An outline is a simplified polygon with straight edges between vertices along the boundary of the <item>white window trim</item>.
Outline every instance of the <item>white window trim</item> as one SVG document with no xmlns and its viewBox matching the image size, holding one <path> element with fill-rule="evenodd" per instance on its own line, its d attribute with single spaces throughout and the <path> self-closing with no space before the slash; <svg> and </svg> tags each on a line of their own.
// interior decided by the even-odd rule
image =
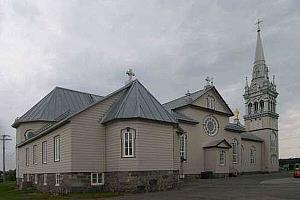
<svg viewBox="0 0 300 200">
<path fill-rule="evenodd" d="M 232 160 L 233 164 L 237 164 L 238 162 L 238 143 L 237 139 L 233 139 L 232 146 Z M 234 151 L 235 148 L 235 153 Z"/>
<path fill-rule="evenodd" d="M 34 174 L 34 184 L 37 184 L 38 182 L 38 174 Z"/>
<path fill-rule="evenodd" d="M 104 173 L 91 173 L 91 185 L 95 186 L 98 185 L 104 185 Z M 93 183 L 93 175 L 96 175 L 96 181 L 97 179 L 96 183 Z M 103 182 L 99 182 L 99 176 L 101 176 L 101 181 Z"/>
<path fill-rule="evenodd" d="M 39 164 L 37 162 L 37 147 L 38 149 L 37 145 L 33 145 L 33 164 L 35 165 Z"/>
<path fill-rule="evenodd" d="M 136 130 L 127 128 L 122 131 L 121 139 L 122 137 L 122 157 L 125 158 L 131 158 L 135 157 L 135 131 Z M 127 151 L 128 154 L 126 155 L 126 148 L 125 144 L 126 140 L 126 134 L 128 134 L 128 150 L 127 148 L 128 153 Z M 129 153 L 129 146 L 132 148 L 132 152 L 130 155 Z M 131 145 L 129 145 L 129 141 L 131 141 Z"/>
<path fill-rule="evenodd" d="M 47 141 L 43 141 L 42 144 L 42 164 L 47 164 Z"/>
<path fill-rule="evenodd" d="M 60 153 L 60 149 L 61 151 L 60 146 L 60 136 L 58 135 L 54 137 L 54 160 L 55 162 L 59 162 L 60 160 L 60 155 L 61 157 Z"/>
<path fill-rule="evenodd" d="M 47 173 L 43 174 L 43 185 L 46 186 L 47 184 L 47 174 L 45 174 Z"/>
<path fill-rule="evenodd" d="M 56 174 L 55 175 L 55 186 L 60 186 L 62 179 L 61 175 L 62 174 L 58 173 Z"/>
<path fill-rule="evenodd" d="M 222 151 L 219 151 L 219 162 L 220 166 L 225 166 L 226 164 L 226 152 L 224 150 L 220 150 Z M 223 160 L 221 160 L 221 156 L 223 153 Z"/>
<path fill-rule="evenodd" d="M 25 151 L 25 155 L 26 153 L 25 157 L 26 161 L 24 162 L 26 162 L 26 166 L 29 166 L 29 161 L 30 163 L 29 158 L 29 148 L 26 148 Z"/>
<path fill-rule="evenodd" d="M 255 147 L 251 147 L 250 150 L 250 164 L 251 164 L 255 165 L 256 163 L 256 148 Z"/>
<path fill-rule="evenodd" d="M 181 136 L 180 134 L 180 158 L 183 158 L 186 162 L 187 156 L 187 136 L 186 134 L 182 134 Z"/>
</svg>

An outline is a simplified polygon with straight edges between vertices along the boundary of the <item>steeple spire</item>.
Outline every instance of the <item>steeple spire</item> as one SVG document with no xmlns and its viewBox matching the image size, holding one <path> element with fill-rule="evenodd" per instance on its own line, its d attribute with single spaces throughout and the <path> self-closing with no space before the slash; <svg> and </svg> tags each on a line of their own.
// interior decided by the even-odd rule
<svg viewBox="0 0 300 200">
<path fill-rule="evenodd" d="M 257 24 L 257 40 L 256 44 L 255 59 L 254 64 L 258 63 L 259 62 L 263 62 L 265 61 L 263 49 L 261 37 L 260 33 L 261 31 L 260 27 L 260 23 L 262 23 L 262 20 L 259 20 L 259 18 L 256 24 Z"/>
</svg>

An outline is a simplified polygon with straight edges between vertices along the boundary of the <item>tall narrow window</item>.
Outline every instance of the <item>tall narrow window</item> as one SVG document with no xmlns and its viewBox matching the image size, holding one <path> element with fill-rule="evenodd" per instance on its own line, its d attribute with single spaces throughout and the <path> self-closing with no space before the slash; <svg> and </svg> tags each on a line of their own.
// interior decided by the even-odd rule
<svg viewBox="0 0 300 200">
<path fill-rule="evenodd" d="M 251 114 L 252 112 L 252 103 L 249 103 L 248 106 L 248 114 Z"/>
<path fill-rule="evenodd" d="M 34 184 L 37 184 L 38 182 L 38 174 L 34 174 Z"/>
<path fill-rule="evenodd" d="M 264 101 L 262 99 L 260 102 L 260 111 L 263 112 L 264 110 Z"/>
<path fill-rule="evenodd" d="M 35 164 L 36 166 L 37 162 L 37 145 L 34 145 L 33 148 L 33 164 Z"/>
<path fill-rule="evenodd" d="M 223 150 L 222 149 L 219 153 L 219 164 L 223 166 L 226 164 L 226 152 Z"/>
<path fill-rule="evenodd" d="M 47 163 L 47 141 L 43 141 L 45 142 L 42 142 L 42 163 L 45 164 Z"/>
<path fill-rule="evenodd" d="M 25 152 L 26 150 L 25 154 L 27 155 L 25 155 L 26 159 L 25 157 L 26 161 L 26 166 L 29 166 L 29 148 L 26 148 Z"/>
<path fill-rule="evenodd" d="M 233 139 L 232 146 L 233 155 L 232 153 L 233 156 L 232 159 L 232 162 L 236 164 L 237 162 L 238 164 L 238 143 L 237 139 Z"/>
<path fill-rule="evenodd" d="M 91 173 L 91 185 L 103 185 L 104 183 L 104 173 Z"/>
<path fill-rule="evenodd" d="M 254 113 L 257 113 L 258 111 L 258 102 L 255 102 L 254 105 Z"/>
<path fill-rule="evenodd" d="M 122 131 L 122 157 L 134 157 L 135 155 L 135 130 L 133 129 L 127 128 L 123 130 Z"/>
<path fill-rule="evenodd" d="M 60 186 L 62 179 L 61 174 L 57 173 L 55 176 L 56 178 L 55 182 L 55 186 Z"/>
<path fill-rule="evenodd" d="M 54 139 L 54 160 L 55 162 L 60 161 L 60 136 L 55 136 Z"/>
<path fill-rule="evenodd" d="M 180 156 L 182 161 L 186 161 L 187 157 L 187 136 L 186 134 L 182 134 L 180 137 Z"/>
<path fill-rule="evenodd" d="M 256 150 L 254 146 L 253 145 L 250 149 L 250 162 L 251 164 L 255 164 L 256 162 Z"/>
</svg>

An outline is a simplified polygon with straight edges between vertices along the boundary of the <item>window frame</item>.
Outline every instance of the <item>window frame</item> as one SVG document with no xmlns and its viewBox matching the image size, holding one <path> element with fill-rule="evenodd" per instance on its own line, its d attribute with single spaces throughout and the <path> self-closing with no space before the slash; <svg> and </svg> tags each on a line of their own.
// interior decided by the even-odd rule
<svg viewBox="0 0 300 200">
<path fill-rule="evenodd" d="M 47 145 L 47 141 L 43 141 L 42 144 L 42 164 L 47 164 L 47 147 L 48 149 Z"/>
<path fill-rule="evenodd" d="M 36 184 L 37 186 L 38 182 L 38 174 L 34 174 L 34 184 Z"/>
<path fill-rule="evenodd" d="M 232 162 L 233 164 L 237 164 L 238 162 L 238 141 L 235 137 L 232 141 Z"/>
<path fill-rule="evenodd" d="M 226 166 L 226 152 L 224 150 L 220 150 L 219 153 L 219 165 L 222 166 Z"/>
<path fill-rule="evenodd" d="M 103 173 L 92 172 L 91 175 L 91 185 L 94 186 L 100 185 L 104 185 L 104 173 L 102 172 Z M 101 177 L 101 182 L 99 182 L 99 178 Z M 97 175 L 96 176 L 94 179 L 93 175 Z M 93 179 L 94 181 L 96 177 L 96 182 L 93 181 Z"/>
<path fill-rule="evenodd" d="M 135 129 L 127 127 L 127 128 L 121 130 L 121 157 L 124 158 L 134 158 L 135 156 L 135 149 L 136 151 L 135 145 L 136 133 Z M 128 144 L 127 146 L 126 148 L 126 143 Z M 130 150 L 131 148 L 131 152 L 130 154 Z M 130 144 L 131 141 L 131 146 Z"/>
<path fill-rule="evenodd" d="M 209 95 L 207 97 L 207 106 L 209 109 L 213 109 L 214 111 L 215 107 L 215 98 L 213 96 Z"/>
<path fill-rule="evenodd" d="M 256 150 L 255 146 L 251 146 L 253 147 L 250 147 L 250 164 L 256 164 Z"/>
<path fill-rule="evenodd" d="M 60 135 L 58 135 L 54 137 L 54 162 L 59 162 L 61 159 L 61 154 L 60 156 L 61 151 L 59 150 L 61 150 L 60 143 L 61 143 L 60 139 Z"/>
<path fill-rule="evenodd" d="M 62 181 L 62 177 L 60 173 L 56 173 L 55 176 L 55 186 L 60 186 Z"/>
<path fill-rule="evenodd" d="M 47 184 L 47 174 L 45 172 L 43 175 L 43 185 L 46 186 Z"/>
<path fill-rule="evenodd" d="M 180 145 L 180 155 L 181 161 L 186 161 L 187 159 L 187 134 L 183 133 L 185 134 L 181 134 L 180 137 L 180 141 L 179 139 Z"/>
<path fill-rule="evenodd" d="M 25 150 L 25 162 L 26 166 L 29 166 L 30 159 L 29 158 L 29 148 L 28 146 Z"/>
<path fill-rule="evenodd" d="M 37 144 L 33 145 L 33 164 L 35 165 L 39 164 L 37 162 L 37 150 L 38 146 L 36 145 Z"/>
</svg>

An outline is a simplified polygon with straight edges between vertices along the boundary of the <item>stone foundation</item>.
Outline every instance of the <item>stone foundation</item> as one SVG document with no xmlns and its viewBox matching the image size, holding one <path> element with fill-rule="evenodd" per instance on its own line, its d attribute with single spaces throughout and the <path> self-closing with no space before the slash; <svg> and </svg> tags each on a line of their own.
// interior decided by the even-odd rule
<svg viewBox="0 0 300 200">
<path fill-rule="evenodd" d="M 179 170 L 160 170 L 158 171 L 145 171 L 123 172 L 107 172 L 105 175 L 106 184 L 105 182 L 105 188 L 107 191 L 122 192 L 148 192 L 165 190 L 173 188 L 178 187 L 179 183 Z"/>
<path fill-rule="evenodd" d="M 56 179 L 56 173 L 47 173 L 47 183 L 45 186 L 43 178 L 44 174 L 37 174 L 37 183 L 35 183 L 35 174 L 30 174 L 28 179 L 26 174 L 24 174 L 24 178 L 19 178 L 17 181 L 17 185 L 19 189 L 24 189 L 31 186 L 35 187 L 40 191 L 55 194 L 67 194 L 73 192 L 109 191 L 114 192 L 147 192 L 165 190 L 177 187 L 179 182 L 179 175 L 178 170 L 161 170 L 157 171 L 144 171 L 122 172 L 108 172 L 104 173 L 104 185 L 91 185 L 91 173 L 79 172 L 81 173 L 61 173 L 61 184 L 58 186 L 55 185 Z"/>
</svg>

